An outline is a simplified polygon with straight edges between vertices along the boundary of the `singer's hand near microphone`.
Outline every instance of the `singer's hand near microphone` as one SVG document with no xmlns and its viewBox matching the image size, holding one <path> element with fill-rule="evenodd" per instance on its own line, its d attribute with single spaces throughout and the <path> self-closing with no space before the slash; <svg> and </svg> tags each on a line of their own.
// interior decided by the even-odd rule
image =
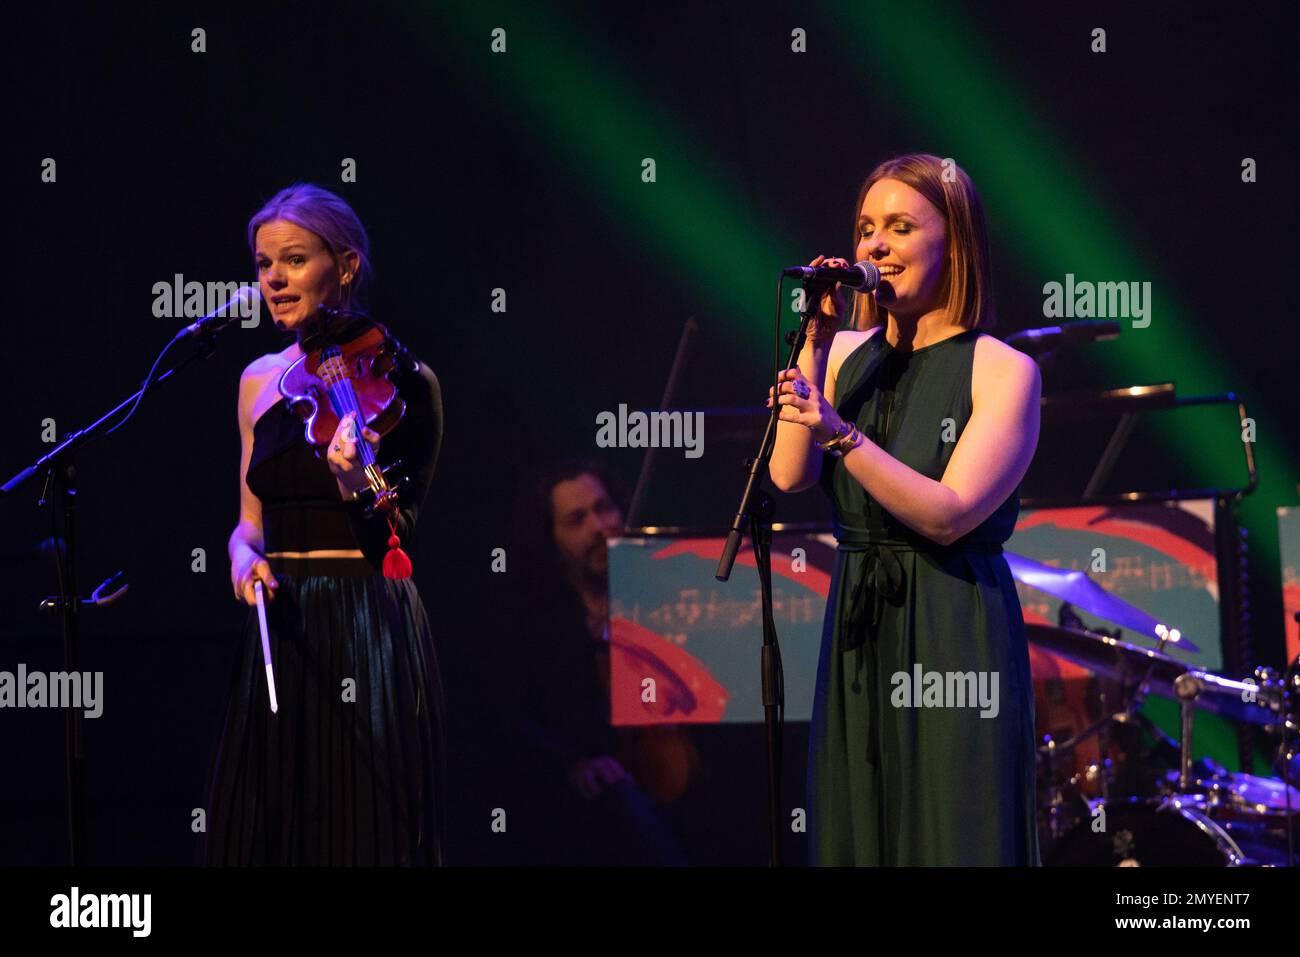
<svg viewBox="0 0 1300 957">
<path fill-rule="evenodd" d="M 840 282 L 833 285 L 828 285 L 822 288 L 818 311 L 809 324 L 807 335 L 808 339 L 814 342 L 828 341 L 834 337 L 840 326 L 845 300 L 840 291 Z M 846 260 L 838 258 L 827 259 L 825 256 L 819 255 L 809 263 L 810 268 L 824 265 L 847 269 L 851 264 Z"/>
</svg>

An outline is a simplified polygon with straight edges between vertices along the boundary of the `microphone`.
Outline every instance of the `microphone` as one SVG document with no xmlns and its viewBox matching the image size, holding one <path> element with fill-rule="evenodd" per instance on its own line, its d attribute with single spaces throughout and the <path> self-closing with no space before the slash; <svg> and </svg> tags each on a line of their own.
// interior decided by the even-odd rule
<svg viewBox="0 0 1300 957">
<path fill-rule="evenodd" d="M 794 266 L 783 269 L 782 275 L 786 277 L 798 278 L 809 284 L 820 284 L 829 285 L 837 282 L 861 292 L 870 292 L 876 289 L 880 281 L 880 272 L 874 264 L 868 261 L 859 261 L 851 267 L 844 268 L 821 265 L 816 267 L 806 266 Z"/>
<path fill-rule="evenodd" d="M 1071 346 L 1117 338 L 1122 330 L 1118 322 L 1101 320 L 1095 321 L 1084 320 L 1060 325 L 1024 330 L 1008 336 L 1004 342 L 1027 354 L 1033 355 L 1061 346 Z"/>
<path fill-rule="evenodd" d="M 236 319 L 243 318 L 239 314 L 245 305 L 251 304 L 255 316 L 260 304 L 260 291 L 256 285 L 241 285 L 236 293 L 226 303 L 182 329 L 175 339 L 203 335 L 207 335 L 220 331 Z"/>
</svg>

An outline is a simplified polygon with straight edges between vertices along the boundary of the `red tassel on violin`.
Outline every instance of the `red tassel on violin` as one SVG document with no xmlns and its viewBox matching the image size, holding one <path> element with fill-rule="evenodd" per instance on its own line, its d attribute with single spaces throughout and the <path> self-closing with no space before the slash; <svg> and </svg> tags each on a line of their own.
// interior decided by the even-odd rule
<svg viewBox="0 0 1300 957">
<path fill-rule="evenodd" d="M 387 543 L 389 550 L 383 559 L 382 570 L 385 577 L 391 579 L 403 579 L 410 578 L 412 574 L 412 565 L 408 555 L 401 547 L 401 543 L 394 524 L 390 518 L 389 523 L 391 533 Z"/>
</svg>

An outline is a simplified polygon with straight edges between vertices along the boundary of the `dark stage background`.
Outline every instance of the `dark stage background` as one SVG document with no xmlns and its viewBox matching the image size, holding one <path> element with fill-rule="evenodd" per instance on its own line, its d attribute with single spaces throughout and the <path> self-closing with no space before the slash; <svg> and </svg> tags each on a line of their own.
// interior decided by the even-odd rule
<svg viewBox="0 0 1300 957">
<path fill-rule="evenodd" d="M 1001 335 L 1042 324 L 1043 282 L 1120 265 L 1111 279 L 1155 282 L 1155 328 L 1201 364 L 1190 373 L 1177 352 L 1132 334 L 1074 357 L 1048 387 L 1175 380 L 1195 391 L 1241 390 L 1258 422 L 1263 487 L 1249 502 L 1255 646 L 1277 664 L 1283 651 L 1273 507 L 1296 504 L 1294 259 L 1295 189 L 1287 147 L 1296 112 L 1295 32 L 1280 3 L 1252 4 L 1246 17 L 1101 3 L 1082 12 L 1036 3 L 910 8 L 731 4 L 569 5 L 332 5 L 42 6 L 11 19 L 4 42 L 8 307 L 3 329 L 7 435 L 0 461 L 5 479 L 43 453 L 42 420 L 54 419 L 60 439 L 130 394 L 180 322 L 151 315 L 154 282 L 253 280 L 244 226 L 267 197 L 300 179 L 344 195 L 369 229 L 376 271 L 370 306 L 440 377 L 447 417 L 442 457 L 411 558 L 435 628 L 450 717 L 450 864 L 512 863 L 510 840 L 489 830 L 491 809 L 517 801 L 523 783 L 500 755 L 501 628 L 492 614 L 526 568 L 491 574 L 490 550 L 507 544 L 515 483 L 539 463 L 569 453 L 600 454 L 632 483 L 643 452 L 595 448 L 596 412 L 657 406 L 687 316 L 701 323 L 679 402 L 692 408 L 758 406 L 769 378 L 775 270 L 822 253 L 847 256 L 856 188 L 879 159 L 916 149 L 956 158 L 982 188 L 989 217 Z M 225 544 L 237 517 L 237 376 L 251 358 L 287 344 L 264 317 L 262 328 L 226 332 L 217 355 L 153 396 L 125 429 L 80 456 L 80 575 L 86 586 L 125 568 L 132 590 L 118 605 L 83 616 L 81 669 L 106 672 L 105 716 L 87 723 L 90 860 L 95 863 L 189 863 L 191 809 L 200 805 L 245 611 L 231 599 Z M 674 811 L 694 864 L 761 864 L 765 859 L 762 727 L 699 729 L 706 774 Z M 65 858 L 61 712 L 0 714 L 0 863 L 59 863 Z M 53 564 L 20 553 L 51 530 L 34 481 L 0 503 L 5 559 L 0 597 L 0 668 L 60 669 L 57 621 L 38 618 L 36 601 L 55 590 Z M 1241 477 L 1240 450 L 1200 435 L 1130 450 L 1136 473 L 1202 465 L 1216 446 L 1224 484 Z M 737 461 L 704 455 L 677 496 L 712 490 L 722 524 L 742 484 Z M 801 804 L 806 727 L 787 728 L 786 803 Z M 1008 90 L 987 113 L 973 114 L 964 96 Z M 507 53 L 491 54 L 492 28 L 507 29 Z M 1090 52 L 1090 31 L 1107 29 L 1107 53 Z M 1241 182 L 1242 158 L 1258 161 L 1258 183 Z M 193 28 L 206 29 L 207 53 L 190 52 Z M 807 30 L 807 53 L 791 52 L 793 28 Z M 191 572 L 192 549 L 206 549 L 207 573 Z M 642 158 L 656 158 L 657 182 L 642 182 Z M 41 182 L 43 158 L 57 160 L 57 182 Z M 339 181 L 344 158 L 356 160 L 356 183 Z M 507 290 L 506 313 L 490 310 L 494 288 Z M 751 590 L 752 572 L 739 568 L 730 587 Z M 802 840 L 789 837 L 790 862 L 803 862 Z"/>
</svg>

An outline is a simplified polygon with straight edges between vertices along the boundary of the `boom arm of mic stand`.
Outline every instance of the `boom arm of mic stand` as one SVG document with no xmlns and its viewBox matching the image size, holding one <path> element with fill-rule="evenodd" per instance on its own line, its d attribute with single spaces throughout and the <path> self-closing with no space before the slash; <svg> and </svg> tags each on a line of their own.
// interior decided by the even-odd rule
<svg viewBox="0 0 1300 957">
<path fill-rule="evenodd" d="M 80 448 L 96 438 L 107 423 L 114 420 L 127 406 L 135 402 L 145 390 L 143 386 L 89 426 L 73 433 L 31 465 L 24 468 L 0 487 L 0 495 L 9 494 L 38 472 L 55 467 L 63 460 L 69 458 Z M 160 375 L 147 386 L 150 391 L 171 378 L 177 373 L 199 359 L 205 359 L 214 354 L 210 339 L 202 337 L 197 340 L 200 344 L 198 349 L 176 366 Z"/>
</svg>

